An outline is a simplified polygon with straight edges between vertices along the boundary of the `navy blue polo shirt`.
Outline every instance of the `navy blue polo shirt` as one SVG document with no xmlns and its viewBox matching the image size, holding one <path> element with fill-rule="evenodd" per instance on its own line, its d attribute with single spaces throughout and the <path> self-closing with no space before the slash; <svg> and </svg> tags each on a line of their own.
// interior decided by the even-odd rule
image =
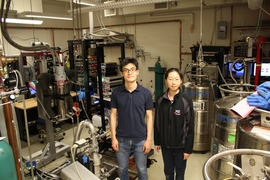
<svg viewBox="0 0 270 180">
<path fill-rule="evenodd" d="M 137 88 L 131 93 L 126 89 L 124 85 L 122 85 L 117 88 L 113 90 L 111 97 L 111 107 L 117 109 L 118 115 L 118 122 L 116 130 L 116 137 L 121 138 L 133 140 L 145 140 L 147 136 L 147 128 L 146 124 L 145 119 L 146 110 L 149 110 L 153 108 L 153 104 L 151 92 L 147 89 L 137 83 Z"/>
</svg>

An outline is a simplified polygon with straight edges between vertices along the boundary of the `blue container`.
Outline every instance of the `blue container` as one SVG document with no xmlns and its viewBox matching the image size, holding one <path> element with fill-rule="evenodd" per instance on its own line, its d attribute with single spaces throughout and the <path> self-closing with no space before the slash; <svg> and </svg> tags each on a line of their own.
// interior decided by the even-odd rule
<svg viewBox="0 0 270 180">
<path fill-rule="evenodd" d="M 0 180 L 18 180 L 17 175 L 14 158 L 13 152 L 11 146 L 0 137 Z"/>
</svg>

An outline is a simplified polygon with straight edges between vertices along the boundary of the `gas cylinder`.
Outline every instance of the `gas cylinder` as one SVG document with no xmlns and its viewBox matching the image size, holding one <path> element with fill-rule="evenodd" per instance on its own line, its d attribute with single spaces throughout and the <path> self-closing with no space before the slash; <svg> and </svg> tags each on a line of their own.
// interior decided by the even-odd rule
<svg viewBox="0 0 270 180">
<path fill-rule="evenodd" d="M 166 70 L 161 60 L 159 58 L 158 60 L 155 64 L 155 101 L 158 97 L 158 96 L 162 94 L 163 92 L 164 84 L 163 86 L 164 80 L 164 74 Z"/>
<path fill-rule="evenodd" d="M 0 174 L 0 179 L 3 180 L 17 180 L 18 178 L 17 176 L 15 164 L 13 152 L 11 147 L 7 142 L 3 140 L 5 138 L 1 137 L 0 138 Z"/>
</svg>

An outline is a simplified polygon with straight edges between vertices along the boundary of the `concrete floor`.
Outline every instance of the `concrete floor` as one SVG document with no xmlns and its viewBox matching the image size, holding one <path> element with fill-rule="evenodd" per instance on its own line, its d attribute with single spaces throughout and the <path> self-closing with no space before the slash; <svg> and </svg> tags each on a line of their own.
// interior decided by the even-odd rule
<svg viewBox="0 0 270 180">
<path fill-rule="evenodd" d="M 199 152 L 194 152 L 190 157 L 187 162 L 187 166 L 185 175 L 185 179 L 188 180 L 204 180 L 202 173 L 202 169 L 205 162 L 210 156 L 210 152 L 205 153 L 203 154 Z M 165 177 L 163 171 L 163 162 L 161 152 L 157 152 L 155 151 L 153 155 L 148 158 L 153 159 L 154 159 L 158 162 L 155 162 L 148 168 L 149 180 L 165 180 Z M 30 151 L 33 154 L 33 153 L 40 150 L 44 148 L 46 144 L 46 142 L 43 144 L 40 143 L 40 139 L 36 136 L 32 136 L 31 139 L 31 146 L 30 150 L 27 147 L 27 143 L 23 142 L 21 143 L 22 149 L 21 154 L 24 156 L 28 156 Z M 65 130 L 65 135 L 63 140 L 60 142 L 68 145 L 71 145 L 73 142 L 74 133 L 76 128 L 77 127 L 70 124 L 67 123 L 62 126 Z M 53 169 L 53 168 L 58 167 L 64 162 L 66 161 L 66 157 L 64 156 L 49 164 L 42 169 L 46 170 Z M 89 137 L 87 130 L 87 129 L 82 131 L 81 138 L 85 138 Z M 32 179 L 30 178 L 25 178 L 28 179 Z M 152 147 L 154 148 L 154 144 Z"/>
</svg>

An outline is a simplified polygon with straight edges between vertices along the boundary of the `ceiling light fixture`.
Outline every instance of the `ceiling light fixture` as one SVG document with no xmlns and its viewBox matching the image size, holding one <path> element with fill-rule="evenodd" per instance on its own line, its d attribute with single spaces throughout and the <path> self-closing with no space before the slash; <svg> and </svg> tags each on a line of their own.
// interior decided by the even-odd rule
<svg viewBox="0 0 270 180">
<path fill-rule="evenodd" d="M 38 20 L 24 19 L 10 18 L 6 18 L 6 23 L 10 23 L 21 24 L 31 24 L 40 25 L 44 22 L 42 20 Z M 3 17 L 2 19 L 2 23 L 4 21 Z"/>
<path fill-rule="evenodd" d="M 76 0 L 73 0 L 73 3 L 84 5 L 89 6 L 95 6 L 97 5 L 93 3 L 89 3 Z"/>
<path fill-rule="evenodd" d="M 124 0 L 126 1 L 121 1 L 117 2 L 107 3 L 90 7 L 86 7 L 78 9 L 74 9 L 73 12 L 80 13 L 84 13 L 96 11 L 101 10 L 117 8 L 131 7 L 133 6 L 144 5 L 157 3 L 168 2 L 172 2 L 176 0 Z M 72 10 L 68 10 L 69 13 L 72 13 Z"/>
<path fill-rule="evenodd" d="M 72 20 L 72 17 L 69 15 L 59 14 L 43 13 L 38 12 L 24 11 L 26 12 L 22 12 L 17 15 L 20 17 L 24 17 L 39 18 L 51 19 L 66 20 Z"/>
</svg>

